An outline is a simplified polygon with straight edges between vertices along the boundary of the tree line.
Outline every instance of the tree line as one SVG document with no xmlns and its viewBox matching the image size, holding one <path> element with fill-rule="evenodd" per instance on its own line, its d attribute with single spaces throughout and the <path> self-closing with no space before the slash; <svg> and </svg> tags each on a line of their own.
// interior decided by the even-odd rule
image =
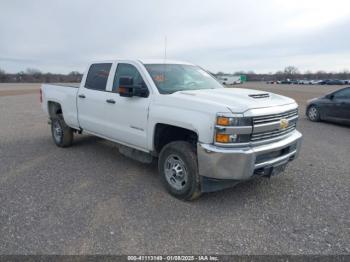
<svg viewBox="0 0 350 262">
<path fill-rule="evenodd" d="M 39 69 L 28 68 L 26 71 L 22 71 L 17 73 L 7 73 L 0 68 L 0 82 L 3 83 L 60 83 L 71 83 L 80 82 L 82 78 L 81 72 L 73 71 L 67 74 L 46 73 L 42 73 Z"/>
<path fill-rule="evenodd" d="M 281 70 L 273 73 L 273 72 L 266 74 L 259 74 L 252 71 L 238 71 L 232 74 L 235 75 L 246 75 L 247 81 L 276 81 L 289 79 L 292 80 L 318 80 L 333 79 L 346 80 L 350 80 L 350 71 L 346 69 L 342 71 L 338 72 L 315 71 L 317 72 L 306 71 L 302 73 L 297 67 L 293 66 L 288 66 L 283 70 Z M 222 72 L 218 72 L 218 73 L 214 75 L 223 75 L 227 73 Z"/>
</svg>

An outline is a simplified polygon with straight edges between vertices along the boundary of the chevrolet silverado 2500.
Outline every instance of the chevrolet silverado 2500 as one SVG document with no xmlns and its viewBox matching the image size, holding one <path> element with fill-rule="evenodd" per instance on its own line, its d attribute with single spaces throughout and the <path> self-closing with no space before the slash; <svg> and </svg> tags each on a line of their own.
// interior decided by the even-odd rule
<svg viewBox="0 0 350 262">
<path fill-rule="evenodd" d="M 50 119 L 52 137 L 55 144 L 60 147 L 69 147 L 72 143 L 74 134 L 84 132 L 118 143 L 120 153 L 148 164 L 158 158 L 158 167 L 162 182 L 170 193 L 180 199 L 191 200 L 199 196 L 203 192 L 215 191 L 260 176 L 268 177 L 281 173 L 289 162 L 297 157 L 303 136 L 296 129 L 298 117 L 298 106 L 293 99 L 268 92 L 235 88 L 224 88 L 216 79 L 203 69 L 190 63 L 158 60 L 116 60 L 91 63 L 87 68 L 79 87 L 47 84 L 43 84 L 41 88 L 42 107 Z"/>
</svg>

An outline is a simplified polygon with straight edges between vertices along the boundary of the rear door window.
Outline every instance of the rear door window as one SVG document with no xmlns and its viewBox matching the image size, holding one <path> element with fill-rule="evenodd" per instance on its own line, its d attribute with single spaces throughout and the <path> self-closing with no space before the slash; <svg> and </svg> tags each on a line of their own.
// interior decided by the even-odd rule
<svg viewBox="0 0 350 262">
<path fill-rule="evenodd" d="M 106 89 L 107 82 L 111 67 L 112 63 L 101 63 L 97 64 L 92 64 L 90 67 L 85 84 L 85 88 L 97 90 L 101 91 L 105 91 Z"/>
</svg>

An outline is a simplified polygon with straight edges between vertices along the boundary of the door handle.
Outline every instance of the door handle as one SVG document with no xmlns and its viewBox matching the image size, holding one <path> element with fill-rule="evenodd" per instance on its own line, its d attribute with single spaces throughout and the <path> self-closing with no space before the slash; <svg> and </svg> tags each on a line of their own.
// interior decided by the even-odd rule
<svg viewBox="0 0 350 262">
<path fill-rule="evenodd" d="M 83 94 L 78 95 L 79 98 L 85 98 L 87 97 Z"/>
<path fill-rule="evenodd" d="M 107 99 L 106 102 L 108 103 L 115 104 L 116 103 L 115 100 L 111 99 Z"/>
</svg>

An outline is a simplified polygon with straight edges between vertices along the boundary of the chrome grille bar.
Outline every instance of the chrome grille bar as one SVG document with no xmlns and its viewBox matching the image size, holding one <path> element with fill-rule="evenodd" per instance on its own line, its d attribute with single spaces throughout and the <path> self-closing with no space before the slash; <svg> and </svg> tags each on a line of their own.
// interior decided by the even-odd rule
<svg viewBox="0 0 350 262">
<path fill-rule="evenodd" d="M 296 109 L 282 113 L 277 114 L 253 117 L 253 123 L 254 125 L 259 124 L 267 123 L 271 122 L 275 122 L 280 120 L 284 118 L 289 119 L 287 118 L 291 118 L 295 116 L 298 116 L 298 110 Z"/>
<path fill-rule="evenodd" d="M 285 129 L 281 130 L 277 130 L 268 132 L 264 132 L 260 133 L 252 134 L 251 139 L 251 141 L 256 141 L 273 138 L 287 134 L 295 130 L 296 129 L 296 125 L 295 124 Z"/>
</svg>

